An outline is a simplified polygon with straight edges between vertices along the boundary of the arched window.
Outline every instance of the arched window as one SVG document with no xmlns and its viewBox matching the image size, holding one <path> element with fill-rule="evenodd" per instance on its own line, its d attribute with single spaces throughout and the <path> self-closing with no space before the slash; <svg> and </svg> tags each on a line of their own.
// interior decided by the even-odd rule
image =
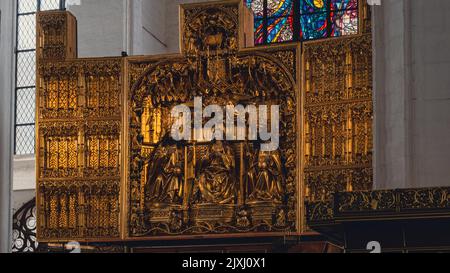
<svg viewBox="0 0 450 273">
<path fill-rule="evenodd" d="M 35 98 L 36 90 L 35 86 L 36 62 L 35 58 L 36 38 L 36 11 L 65 9 L 65 0 L 17 0 L 16 47 L 16 67 L 15 84 L 16 88 L 15 93 L 15 154 L 22 155 L 34 154 L 35 140 Z"/>
<path fill-rule="evenodd" d="M 255 44 L 259 45 L 263 44 L 298 41 L 303 41 L 357 34 L 359 30 L 359 0 L 244 0 L 248 6 L 253 10 L 255 21 Z"/>
</svg>

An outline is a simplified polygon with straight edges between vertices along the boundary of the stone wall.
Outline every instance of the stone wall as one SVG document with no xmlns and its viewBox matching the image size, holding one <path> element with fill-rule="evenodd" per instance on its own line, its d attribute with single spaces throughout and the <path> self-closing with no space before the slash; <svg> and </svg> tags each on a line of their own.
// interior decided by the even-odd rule
<svg viewBox="0 0 450 273">
<path fill-rule="evenodd" d="M 376 109 L 375 152 L 376 188 L 381 189 L 450 186 L 450 70 L 450 17 L 450 1 L 446 0 L 402 0 L 383 0 L 382 5 L 374 8 L 375 72 L 374 76 Z"/>
<path fill-rule="evenodd" d="M 78 49 L 79 57 L 92 57 L 115 56 L 120 56 L 124 46 L 124 26 L 126 3 L 128 1 L 118 0 L 82 0 L 80 5 L 75 5 L 68 7 L 69 11 L 74 14 L 78 22 Z"/>
</svg>

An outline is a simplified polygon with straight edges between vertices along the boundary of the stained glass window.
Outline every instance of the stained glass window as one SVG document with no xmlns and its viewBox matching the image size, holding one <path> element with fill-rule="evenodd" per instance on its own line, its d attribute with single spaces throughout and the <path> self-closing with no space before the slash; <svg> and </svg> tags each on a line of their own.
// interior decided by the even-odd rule
<svg viewBox="0 0 450 273">
<path fill-rule="evenodd" d="M 20 155 L 25 155 L 34 154 L 35 140 L 35 96 L 36 90 L 35 86 L 36 62 L 35 57 L 36 29 L 36 12 L 40 10 L 52 10 L 63 9 L 65 4 L 65 0 L 17 0 L 17 17 L 16 64 L 16 84 L 15 99 L 16 103 L 15 118 L 15 154 Z"/>
<path fill-rule="evenodd" d="M 263 44 L 296 41 L 303 41 L 324 38 L 356 34 L 358 33 L 358 26 L 359 22 L 358 17 L 358 0 L 245 0 L 246 5 L 253 10 L 255 18 L 255 43 L 258 45 Z"/>
</svg>

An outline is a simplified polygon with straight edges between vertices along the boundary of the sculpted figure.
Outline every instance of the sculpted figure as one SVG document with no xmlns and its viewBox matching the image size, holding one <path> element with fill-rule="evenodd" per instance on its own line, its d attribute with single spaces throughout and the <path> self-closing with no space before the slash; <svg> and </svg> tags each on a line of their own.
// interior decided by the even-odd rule
<svg viewBox="0 0 450 273">
<path fill-rule="evenodd" d="M 147 169 L 147 182 L 145 188 L 146 203 L 151 206 L 157 206 L 161 204 L 171 204 L 175 203 L 177 204 L 181 203 L 183 180 L 184 175 L 183 172 L 183 163 L 181 159 L 181 155 L 176 147 L 170 147 L 160 146 L 153 155 L 150 160 L 150 163 Z"/>
<path fill-rule="evenodd" d="M 250 202 L 267 201 L 282 202 L 284 176 L 281 159 L 279 152 L 265 152 L 259 151 L 256 161 L 250 168 L 248 175 L 248 198 Z"/>
<path fill-rule="evenodd" d="M 194 198 L 197 203 L 224 204 L 234 203 L 236 195 L 235 170 L 235 161 L 233 153 L 230 147 L 219 141 L 208 148 L 208 152 L 198 163 L 196 170 L 197 183 L 194 187 Z"/>
</svg>

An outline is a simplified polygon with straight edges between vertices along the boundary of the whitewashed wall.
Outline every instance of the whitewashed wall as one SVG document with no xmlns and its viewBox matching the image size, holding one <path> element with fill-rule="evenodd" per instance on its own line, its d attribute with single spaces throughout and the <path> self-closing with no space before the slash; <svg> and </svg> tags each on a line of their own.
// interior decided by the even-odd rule
<svg viewBox="0 0 450 273">
<path fill-rule="evenodd" d="M 76 16 L 78 23 L 78 52 L 80 57 L 120 56 L 123 50 L 124 40 L 124 15 L 127 1 L 121 0 L 82 0 L 80 5 L 69 6 L 68 10 Z"/>
<path fill-rule="evenodd" d="M 450 34 L 450 0 L 403 0 L 382 0 L 382 6 L 375 8 L 374 36 L 375 40 L 375 72 L 374 76 L 376 104 L 376 139 L 375 150 L 376 188 L 407 188 L 445 186 L 450 186 Z"/>
</svg>

